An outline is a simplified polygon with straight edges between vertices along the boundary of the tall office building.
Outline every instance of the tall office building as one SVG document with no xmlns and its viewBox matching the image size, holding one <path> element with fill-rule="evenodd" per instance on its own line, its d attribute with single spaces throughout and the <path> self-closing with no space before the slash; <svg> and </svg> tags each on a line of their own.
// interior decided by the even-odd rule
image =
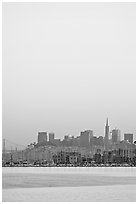
<svg viewBox="0 0 138 204">
<path fill-rule="evenodd" d="M 38 142 L 39 144 L 45 142 L 47 142 L 47 132 L 38 132 Z"/>
<path fill-rule="evenodd" d="M 124 140 L 127 140 L 131 143 L 133 143 L 133 134 L 129 133 L 125 133 L 124 136 Z"/>
<path fill-rule="evenodd" d="M 92 138 L 93 136 L 93 131 L 91 130 L 86 130 L 82 132 L 81 131 L 80 138 L 80 146 L 83 147 L 90 147 Z"/>
<path fill-rule="evenodd" d="M 54 140 L 55 135 L 54 134 L 52 131 L 50 134 L 49 132 L 49 142 L 51 142 L 51 144 Z"/>
<path fill-rule="evenodd" d="M 112 130 L 112 143 L 116 143 L 120 141 L 120 130 L 115 128 L 115 129 Z"/>
<path fill-rule="evenodd" d="M 105 128 L 105 132 L 104 145 L 105 150 L 108 150 L 109 140 L 109 122 L 107 117 Z"/>
</svg>

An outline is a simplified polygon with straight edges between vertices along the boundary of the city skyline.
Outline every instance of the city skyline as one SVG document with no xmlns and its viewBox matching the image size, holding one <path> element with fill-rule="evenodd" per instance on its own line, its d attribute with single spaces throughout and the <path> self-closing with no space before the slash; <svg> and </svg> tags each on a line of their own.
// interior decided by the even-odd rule
<svg viewBox="0 0 138 204">
<path fill-rule="evenodd" d="M 2 116 L 2 137 L 26 145 L 35 140 L 38 131 L 54 132 L 56 137 L 61 139 L 65 134 L 78 135 L 82 130 L 89 129 L 93 130 L 96 136 L 104 135 L 105 129 L 105 120 L 108 115 L 110 128 L 113 129 L 116 127 L 121 130 L 121 136 L 125 133 L 133 133 L 135 141 L 136 139 L 136 58 L 136 53 L 135 49 L 136 45 L 136 19 L 135 3 L 19 3 L 9 3 L 3 3 L 3 37 L 2 41 L 3 45 L 3 85 L 2 83 L 3 91 L 2 101 L 3 105 Z"/>
<path fill-rule="evenodd" d="M 115 130 L 119 131 L 119 138 L 120 142 L 122 140 L 124 140 L 124 135 L 127 134 L 132 134 L 134 137 L 135 140 L 135 136 L 133 132 L 126 132 L 126 130 L 123 134 L 120 129 L 119 130 L 117 126 L 113 127 L 115 128 L 110 128 L 109 122 L 109 118 L 107 116 L 104 128 L 104 134 L 98 135 L 94 132 L 94 130 L 89 128 L 89 129 L 87 128 L 86 130 L 86 128 L 82 130 L 81 129 L 79 133 L 75 135 L 76 134 L 65 133 L 67 134 L 61 135 L 63 136 L 59 138 L 55 137 L 58 139 L 61 139 L 66 136 L 72 136 L 76 137 L 80 136 L 83 131 L 91 131 L 93 132 L 92 136 L 93 134 L 93 137 L 98 137 L 102 136 L 102 137 L 107 139 L 107 140 L 112 138 L 112 131 L 116 131 Z M 48 141 L 48 135 L 51 134 L 55 136 L 56 133 L 53 131 L 41 130 L 43 131 L 39 130 L 37 133 L 39 138 L 39 133 L 44 133 L 44 134 L 46 133 L 47 134 L 46 138 L 47 138 L 46 140 Z"/>
<path fill-rule="evenodd" d="M 82 143 L 84 142 L 85 144 L 85 139 L 86 141 L 88 136 L 87 133 L 89 133 L 91 134 L 91 138 L 94 137 L 94 138 L 96 137 L 97 139 L 101 137 L 103 138 L 104 145 L 105 150 L 108 149 L 109 141 L 112 141 L 112 143 L 116 143 L 125 140 L 131 140 L 131 143 L 134 143 L 136 139 L 135 135 L 131 132 L 126 132 L 126 131 L 122 134 L 121 135 L 121 130 L 116 127 L 111 129 L 109 123 L 109 119 L 107 116 L 104 128 L 104 134 L 102 135 L 98 135 L 93 133 L 95 132 L 91 129 L 86 129 L 80 130 L 80 131 L 77 135 L 71 134 L 66 134 L 62 135 L 59 139 L 56 135 L 55 132 L 51 131 L 50 132 L 46 130 L 40 131 L 42 130 L 37 131 L 36 137 L 34 141 L 29 141 L 29 143 L 25 145 L 27 146 L 33 144 L 37 144 L 45 142 L 52 142 L 57 140 L 59 142 L 65 141 L 67 136 L 69 140 L 69 138 L 72 139 L 72 138 L 77 139 L 77 137 L 80 141 L 82 135 L 83 137 Z M 7 140 L 7 138 L 3 138 L 4 144 L 5 147 L 5 142 L 6 140 L 6 146 L 10 149 L 20 147 L 19 150 L 21 147 L 25 147 L 24 144 L 18 143 L 17 145 L 16 141 Z M 128 138 L 131 137 L 131 139 Z M 7 144 L 8 141 L 9 144 Z M 86 136 L 85 134 L 86 132 Z M 56 145 L 58 145 L 57 143 Z"/>
</svg>

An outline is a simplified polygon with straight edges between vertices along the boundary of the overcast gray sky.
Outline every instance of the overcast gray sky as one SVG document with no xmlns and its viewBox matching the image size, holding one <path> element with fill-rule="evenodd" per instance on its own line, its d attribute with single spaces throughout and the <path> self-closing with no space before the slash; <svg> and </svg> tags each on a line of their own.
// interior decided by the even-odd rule
<svg viewBox="0 0 138 204">
<path fill-rule="evenodd" d="M 66 134 L 79 135 L 80 131 L 87 129 L 92 129 L 97 136 L 104 135 L 104 127 L 107 115 L 109 119 L 110 128 L 118 127 L 121 131 L 122 135 L 127 132 L 136 134 L 135 130 L 136 102 L 135 89 L 136 77 L 136 12 L 135 3 L 3 3 L 3 106 L 3 137 L 20 144 L 25 145 L 37 140 L 37 131 L 55 132 L 56 138 L 62 138 Z"/>
</svg>

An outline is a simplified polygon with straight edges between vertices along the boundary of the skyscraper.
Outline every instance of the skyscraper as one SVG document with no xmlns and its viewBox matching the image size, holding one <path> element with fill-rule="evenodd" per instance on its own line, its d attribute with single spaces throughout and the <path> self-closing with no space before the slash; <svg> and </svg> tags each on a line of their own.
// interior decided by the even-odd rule
<svg viewBox="0 0 138 204">
<path fill-rule="evenodd" d="M 54 137 L 54 133 L 52 132 L 50 133 L 49 134 L 49 142 L 53 143 L 51 142 L 53 142 L 55 138 Z"/>
<path fill-rule="evenodd" d="M 45 142 L 47 142 L 47 132 L 38 132 L 38 142 L 39 144 Z"/>
<path fill-rule="evenodd" d="M 115 129 L 112 130 L 112 143 L 116 143 L 120 141 L 120 130 L 115 128 Z"/>
<path fill-rule="evenodd" d="M 106 121 L 105 132 L 104 145 L 105 150 L 108 150 L 109 138 L 109 126 L 108 117 Z"/>
<path fill-rule="evenodd" d="M 81 131 L 80 138 L 80 146 L 83 147 L 90 147 L 91 142 L 93 135 L 93 131 L 91 130 L 86 130 L 82 132 Z"/>
<path fill-rule="evenodd" d="M 125 133 L 124 136 L 124 140 L 127 140 L 131 143 L 133 143 L 133 134 L 129 133 Z"/>
</svg>

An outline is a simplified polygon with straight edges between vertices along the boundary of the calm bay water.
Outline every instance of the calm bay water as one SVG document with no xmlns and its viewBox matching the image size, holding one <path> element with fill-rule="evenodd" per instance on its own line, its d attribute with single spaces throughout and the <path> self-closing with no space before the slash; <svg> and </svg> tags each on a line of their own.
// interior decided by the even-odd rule
<svg viewBox="0 0 138 204">
<path fill-rule="evenodd" d="M 105 202 L 110 201 L 110 202 L 117 201 L 131 202 L 136 201 L 136 168 L 132 167 L 68 167 L 30 167 L 14 167 L 10 168 L 6 167 L 7 168 L 2 168 L 2 182 L 3 190 L 2 194 L 3 196 L 2 200 L 7 202 L 14 201 L 35 202 L 35 201 L 39 202 L 43 201 L 47 202 L 54 201 L 52 202 L 63 201 L 79 201 L 77 202 L 86 201 L 90 201 L 92 202 L 101 201 Z M 100 191 L 100 196 L 98 195 Z"/>
</svg>

